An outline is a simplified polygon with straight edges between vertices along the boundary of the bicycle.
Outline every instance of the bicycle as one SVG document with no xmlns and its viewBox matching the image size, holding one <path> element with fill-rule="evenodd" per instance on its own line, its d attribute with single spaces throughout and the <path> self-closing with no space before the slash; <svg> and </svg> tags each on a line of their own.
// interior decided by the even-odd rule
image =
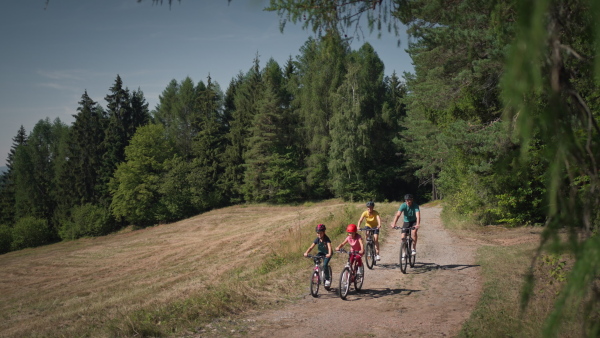
<svg viewBox="0 0 600 338">
<path fill-rule="evenodd" d="M 402 233 L 407 233 L 400 246 L 400 251 L 399 258 L 401 271 L 405 274 L 407 273 L 407 267 L 410 263 L 410 268 L 414 268 L 415 263 L 416 259 L 416 255 L 412 255 L 413 239 L 411 233 L 411 231 L 416 228 L 414 227 L 403 228 L 395 226 L 394 229 L 402 229 Z"/>
<path fill-rule="evenodd" d="M 373 236 L 373 232 L 377 229 L 368 227 L 365 227 L 358 230 L 367 232 L 366 233 L 366 249 L 365 247 L 366 264 L 369 269 L 373 269 L 373 266 L 376 265 L 376 254 Z"/>
<path fill-rule="evenodd" d="M 331 287 L 326 285 L 325 286 L 325 281 L 324 270 L 322 267 L 323 259 L 324 261 L 325 256 L 319 255 L 307 255 L 306 258 L 312 258 L 315 264 L 313 271 L 310 278 L 310 292 L 313 297 L 318 297 L 319 288 L 322 281 L 325 290 L 329 291 Z M 332 270 L 330 265 L 327 266 L 330 278 L 332 278 Z"/>
<path fill-rule="evenodd" d="M 349 252 L 343 249 L 336 252 L 343 253 L 347 253 L 349 257 L 347 262 L 341 273 L 340 277 L 339 288 L 339 294 L 341 299 L 345 300 L 350 288 L 352 282 L 357 292 L 361 290 L 364 280 L 364 275 L 359 272 L 359 268 L 360 256 L 357 251 L 351 251 Z M 364 268 L 363 271 L 364 274 Z"/>
</svg>

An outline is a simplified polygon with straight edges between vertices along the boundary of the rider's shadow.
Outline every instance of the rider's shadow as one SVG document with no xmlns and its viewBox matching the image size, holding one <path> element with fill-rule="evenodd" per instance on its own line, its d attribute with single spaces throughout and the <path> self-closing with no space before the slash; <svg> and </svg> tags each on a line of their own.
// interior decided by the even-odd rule
<svg viewBox="0 0 600 338">
<path fill-rule="evenodd" d="M 480 265 L 451 264 L 445 265 L 441 265 L 431 262 L 420 262 L 416 261 L 413 268 L 408 268 L 408 273 L 415 274 L 420 274 L 429 272 L 433 271 L 444 270 L 449 270 L 458 271 L 474 267 L 480 267 Z M 400 264 L 381 264 L 376 265 L 384 269 L 400 270 Z"/>
<path fill-rule="evenodd" d="M 359 292 L 354 292 L 353 296 L 352 298 L 348 297 L 347 300 L 353 301 L 357 300 L 368 299 L 375 299 L 384 297 L 389 296 L 393 296 L 397 295 L 402 296 L 409 296 L 415 293 L 421 292 L 422 290 L 405 289 L 397 288 L 393 289 L 389 288 L 381 288 L 379 289 L 363 289 Z"/>
</svg>

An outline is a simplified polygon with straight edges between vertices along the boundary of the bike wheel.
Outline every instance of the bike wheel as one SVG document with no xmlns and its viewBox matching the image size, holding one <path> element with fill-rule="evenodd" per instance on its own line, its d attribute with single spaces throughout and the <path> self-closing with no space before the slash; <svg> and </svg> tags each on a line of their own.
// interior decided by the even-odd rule
<svg viewBox="0 0 600 338">
<path fill-rule="evenodd" d="M 408 250 L 408 246 L 407 241 L 405 241 L 401 244 L 400 257 L 400 266 L 401 270 L 405 275 L 407 271 L 407 266 L 410 259 L 410 253 Z M 401 258 L 404 256 L 404 259 Z"/>
<path fill-rule="evenodd" d="M 318 296 L 319 284 L 320 280 L 319 279 L 319 273 L 316 271 L 315 271 L 311 274 L 310 285 L 310 290 L 311 294 L 313 297 L 317 297 Z"/>
<path fill-rule="evenodd" d="M 355 267 L 355 272 L 356 274 L 354 280 L 354 285 L 357 292 L 361 290 L 363 284 L 364 278 L 364 273 L 362 275 L 359 275 L 358 272 L 358 266 Z M 363 272 L 364 272 L 364 268 L 363 267 Z"/>
<path fill-rule="evenodd" d="M 331 281 L 332 277 L 332 270 L 331 266 L 328 265 L 328 269 L 330 281 Z M 325 290 L 329 291 L 331 288 L 331 286 L 326 286 L 324 285 Z M 323 281 L 325 281 L 325 277 L 323 275 Z"/>
<path fill-rule="evenodd" d="M 341 299 L 345 300 L 350 288 L 350 275 L 351 275 L 350 271 L 348 267 L 345 267 L 342 272 L 340 276 L 339 289 L 339 294 Z"/>
<path fill-rule="evenodd" d="M 367 267 L 372 270 L 375 262 L 375 256 L 374 247 L 373 243 L 368 243 L 366 249 L 366 261 Z"/>
</svg>

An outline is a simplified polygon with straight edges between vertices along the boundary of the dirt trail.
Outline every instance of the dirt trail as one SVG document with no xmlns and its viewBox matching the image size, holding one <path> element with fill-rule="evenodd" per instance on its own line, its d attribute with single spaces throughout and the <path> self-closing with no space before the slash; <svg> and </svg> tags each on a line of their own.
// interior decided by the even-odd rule
<svg viewBox="0 0 600 338">
<path fill-rule="evenodd" d="M 329 293 L 320 287 L 318 298 L 314 298 L 307 292 L 303 300 L 276 310 L 262 311 L 249 316 L 247 320 L 252 323 L 249 335 L 255 337 L 295 337 L 320 336 L 333 337 L 364 336 L 387 337 L 410 336 L 424 337 L 439 336 L 455 336 L 473 309 L 479 297 L 481 289 L 480 267 L 474 264 L 474 253 L 477 245 L 469 241 L 460 241 L 442 226 L 439 207 L 421 207 L 422 225 L 419 234 L 418 252 L 414 269 L 409 267 L 407 275 L 401 272 L 398 264 L 400 232 L 391 230 L 387 231 L 387 239 L 381 250 L 382 259 L 373 270 L 366 269 L 363 290 L 357 294 L 352 288 L 345 302 L 337 294 L 337 285 L 342 265 L 341 260 L 333 263 L 333 288 Z"/>
</svg>

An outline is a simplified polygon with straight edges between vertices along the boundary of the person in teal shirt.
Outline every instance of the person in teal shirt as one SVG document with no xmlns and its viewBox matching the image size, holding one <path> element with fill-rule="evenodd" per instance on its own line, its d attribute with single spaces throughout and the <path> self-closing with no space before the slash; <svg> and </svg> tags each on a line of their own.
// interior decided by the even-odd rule
<svg viewBox="0 0 600 338">
<path fill-rule="evenodd" d="M 408 228 L 413 227 L 412 234 L 413 242 L 412 255 L 416 255 L 417 235 L 418 230 L 420 227 L 420 210 L 418 205 L 413 201 L 413 197 L 410 193 L 404 196 L 405 202 L 401 204 L 391 225 L 392 228 L 396 227 L 396 224 L 401 215 L 404 213 L 404 220 L 402 228 L 402 241 L 408 232 Z"/>
</svg>

